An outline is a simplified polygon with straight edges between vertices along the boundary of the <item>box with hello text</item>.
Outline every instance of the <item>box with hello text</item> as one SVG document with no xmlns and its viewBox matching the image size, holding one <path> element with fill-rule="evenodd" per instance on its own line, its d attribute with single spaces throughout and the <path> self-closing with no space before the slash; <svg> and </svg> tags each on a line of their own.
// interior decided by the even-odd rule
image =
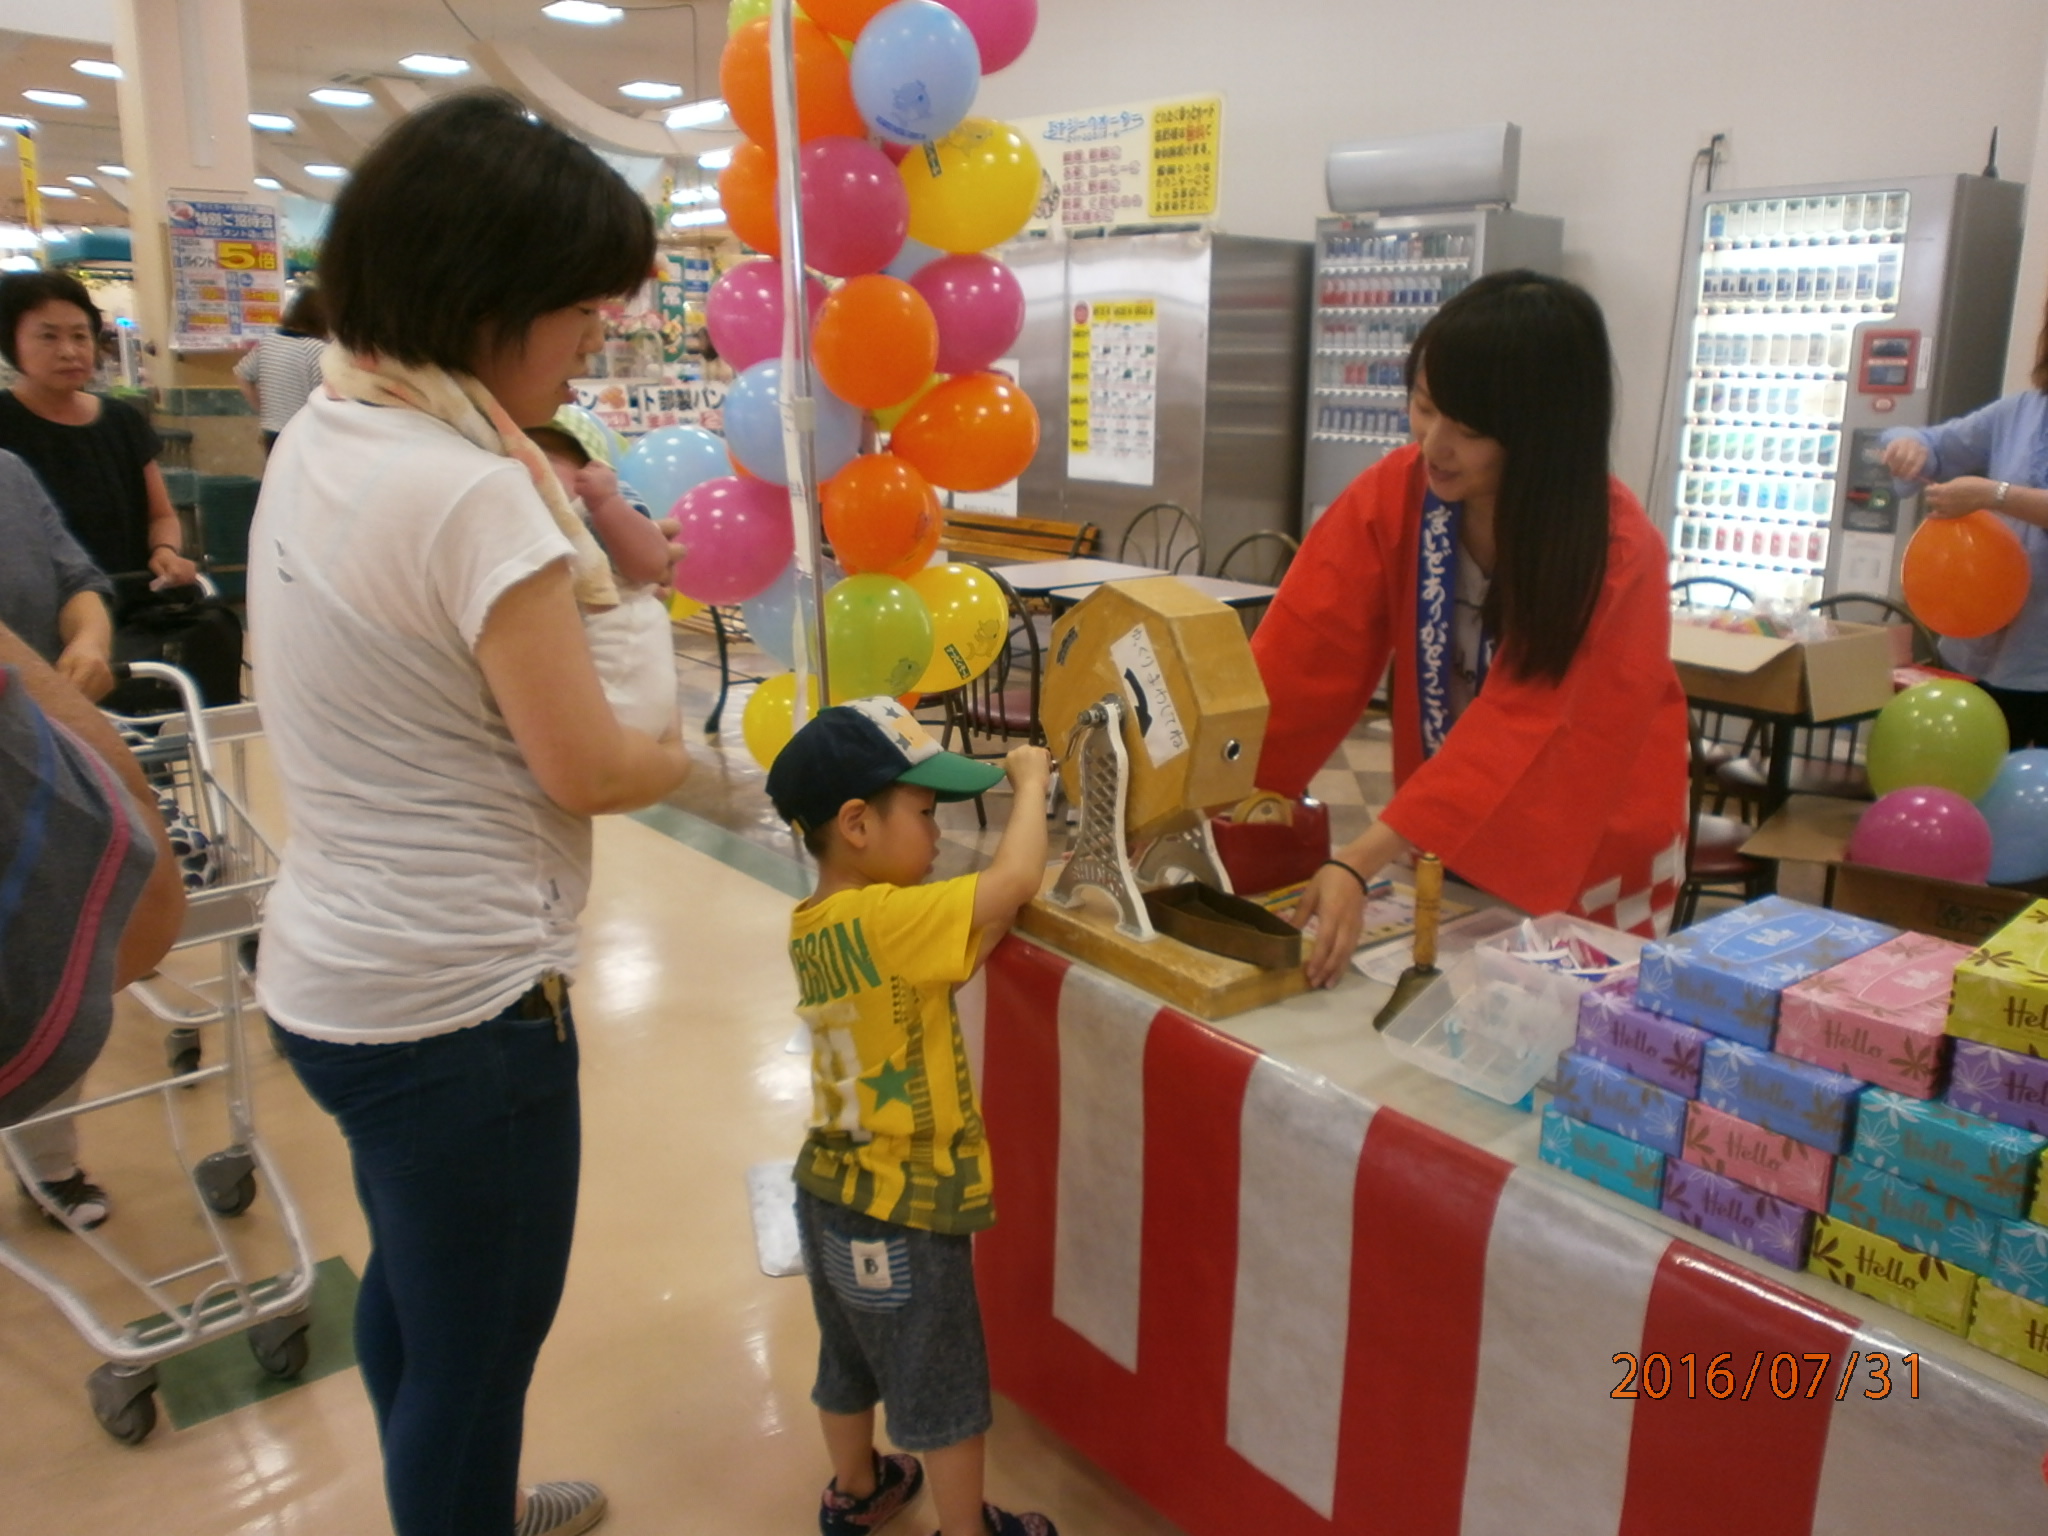
<svg viewBox="0 0 2048 1536">
<path fill-rule="evenodd" d="M 2048 1375 L 2048 1306 L 1986 1280 L 1979 1283 L 1968 1338 L 1969 1342 L 2038 1374 Z"/>
<path fill-rule="evenodd" d="M 2048 1136 L 2048 1059 L 2009 1051 L 1974 1040 L 1954 1039 L 1950 1079 L 1944 1101 L 1955 1108 Z"/>
<path fill-rule="evenodd" d="M 2048 1057 L 2048 901 L 2036 901 L 1956 965 L 1946 1027 L 1949 1034 L 2024 1054 Z"/>
<path fill-rule="evenodd" d="M 1687 1100 L 1675 1093 L 1632 1076 L 1603 1061 L 1568 1050 L 1560 1056 L 1553 1078 L 1553 1105 L 1563 1113 L 1675 1157 L 1681 1152 Z"/>
<path fill-rule="evenodd" d="M 1976 1273 L 1987 1274 L 1995 1267 L 2004 1228 L 2014 1224 L 1980 1212 L 1959 1198 L 1845 1158 L 1838 1163 L 1828 1215 L 1877 1232 L 1916 1251 L 1926 1253 Z"/>
<path fill-rule="evenodd" d="M 1666 1164 L 1663 1213 L 1753 1254 L 1794 1270 L 1804 1266 L 1815 1217 L 1810 1211 L 1691 1162 L 1670 1158 Z"/>
<path fill-rule="evenodd" d="M 1684 1160 L 1815 1212 L 1827 1212 L 1835 1160 L 1825 1151 L 1721 1111 L 1703 1101 L 1694 1101 L 1689 1107 L 1683 1152 Z"/>
<path fill-rule="evenodd" d="M 1575 1049 L 1689 1099 L 1698 1096 L 1705 1047 L 1713 1037 L 1703 1030 L 1640 1007 L 1636 1000 L 1636 978 L 1633 974 L 1603 983 L 1587 991 L 1580 1001 Z"/>
<path fill-rule="evenodd" d="M 1726 1039 L 1713 1039 L 1706 1049 L 1699 1099 L 1720 1110 L 1832 1154 L 1846 1150 L 1853 1136 L 1856 1111 L 1867 1085 L 1851 1077 L 1774 1052 L 1760 1050 Z"/>
<path fill-rule="evenodd" d="M 1653 1209 L 1658 1206 L 1664 1179 L 1665 1153 L 1565 1114 L 1553 1103 L 1543 1110 L 1540 1150 L 1542 1160 Z"/>
<path fill-rule="evenodd" d="M 1874 1086 L 1864 1093 L 1851 1155 L 1855 1161 L 1956 1196 L 1987 1215 L 2016 1218 L 2027 1211 L 2047 1138 L 1930 1101 L 1911 1099 Z"/>
<path fill-rule="evenodd" d="M 1944 1030 L 1955 967 L 1971 953 L 1966 947 L 1923 934 L 1907 933 L 1787 989 L 1781 1000 L 1777 1049 L 1786 1055 L 1918 1098 L 1936 1098 L 1943 1088 L 1950 1042 Z"/>
<path fill-rule="evenodd" d="M 1909 1249 L 1880 1234 L 1826 1216 L 1816 1217 L 1807 1271 L 1963 1337 L 1968 1334 L 1979 1275 Z"/>
</svg>

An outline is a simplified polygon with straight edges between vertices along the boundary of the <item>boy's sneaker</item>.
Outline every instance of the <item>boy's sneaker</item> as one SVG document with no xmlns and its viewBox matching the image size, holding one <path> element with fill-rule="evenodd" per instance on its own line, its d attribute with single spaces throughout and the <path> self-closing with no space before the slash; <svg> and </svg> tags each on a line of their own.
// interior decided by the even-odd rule
<svg viewBox="0 0 2048 1536">
<path fill-rule="evenodd" d="M 1058 1536 L 1057 1528 L 1049 1518 L 1038 1512 L 1013 1513 L 985 1503 L 983 1507 L 984 1521 L 990 1536 Z"/>
<path fill-rule="evenodd" d="M 920 1493 L 924 1477 L 923 1467 L 914 1456 L 899 1453 L 888 1456 L 875 1455 L 875 1487 L 867 1497 L 858 1499 L 838 1493 L 835 1478 L 822 1495 L 819 1522 L 822 1536 L 859 1536 L 874 1531 L 903 1511 Z"/>
<path fill-rule="evenodd" d="M 50 1225 L 62 1228 L 66 1225 L 49 1207 L 55 1207 L 69 1216 L 80 1228 L 93 1229 L 104 1223 L 111 1214 L 111 1202 L 105 1191 L 88 1180 L 82 1169 L 74 1169 L 72 1174 L 62 1179 L 38 1184 L 42 1195 L 50 1204 L 45 1205 L 23 1185 L 23 1196 L 36 1204 Z"/>
<path fill-rule="evenodd" d="M 605 1515 L 607 1506 L 606 1495 L 595 1484 L 578 1481 L 556 1481 L 527 1486 L 524 1513 L 516 1524 L 514 1536 L 575 1536 L 597 1524 Z"/>
</svg>

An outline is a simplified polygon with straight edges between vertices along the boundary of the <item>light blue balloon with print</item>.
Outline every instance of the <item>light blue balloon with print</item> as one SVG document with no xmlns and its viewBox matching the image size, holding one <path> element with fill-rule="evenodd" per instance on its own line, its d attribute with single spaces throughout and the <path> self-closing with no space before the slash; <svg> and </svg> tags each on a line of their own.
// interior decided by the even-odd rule
<svg viewBox="0 0 2048 1536">
<path fill-rule="evenodd" d="M 920 270 L 949 253 L 907 236 L 897 255 L 883 269 L 884 274 L 908 283 Z"/>
<path fill-rule="evenodd" d="M 779 485 L 788 485 L 780 418 L 781 364 L 779 359 L 756 363 L 738 375 L 728 395 L 724 412 L 726 435 L 733 455 L 757 478 Z M 822 485 L 856 456 L 860 445 L 862 412 L 819 387 L 815 393 L 814 450 L 817 480 Z"/>
<path fill-rule="evenodd" d="M 620 477 L 640 495 L 657 517 L 667 517 L 678 500 L 701 484 L 734 473 L 725 441 L 702 427 L 678 426 L 653 430 L 641 438 L 618 465 Z"/>
<path fill-rule="evenodd" d="M 923 145 L 944 137 L 960 124 L 973 104 L 981 73 L 980 50 L 962 17 L 935 0 L 897 0 L 869 20 L 856 42 L 850 68 L 852 91 L 861 116 L 881 136 L 899 144 Z"/>
<path fill-rule="evenodd" d="M 2048 750 L 2034 748 L 2011 752 L 2002 763 L 1991 786 L 1976 803 L 1990 829 L 1993 850 L 1988 879 L 1995 883 L 2029 882 L 2048 875 Z"/>
<path fill-rule="evenodd" d="M 793 616 L 796 604 L 796 567 L 793 559 L 769 587 L 741 605 L 748 633 L 758 647 L 772 657 L 785 669 L 793 669 L 795 664 Z M 815 575 L 818 589 L 828 591 L 845 577 L 843 570 L 831 559 L 822 559 Z M 809 626 L 815 643 L 816 621 L 814 615 Z"/>
</svg>

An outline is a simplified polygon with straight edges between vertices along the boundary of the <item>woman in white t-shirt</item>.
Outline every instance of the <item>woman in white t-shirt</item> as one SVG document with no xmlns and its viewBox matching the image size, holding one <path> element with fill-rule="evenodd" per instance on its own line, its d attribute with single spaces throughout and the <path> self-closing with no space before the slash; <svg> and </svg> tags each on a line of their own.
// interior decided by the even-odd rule
<svg viewBox="0 0 2048 1536">
<path fill-rule="evenodd" d="M 358 1353 L 380 1432 L 396 1536 L 566 1536 L 596 1523 L 605 1500 L 589 1483 L 517 1485 L 524 1392 L 562 1290 L 574 1220 L 579 1150 L 576 1040 L 566 994 L 590 867 L 590 817 L 649 804 L 675 789 L 688 769 L 682 745 L 626 728 L 605 701 L 578 614 L 618 601 L 608 570 L 538 452 L 517 428 L 547 423 L 600 335 L 597 301 L 638 286 L 653 263 L 649 211 L 595 153 L 497 92 L 448 97 L 398 123 L 360 162 L 336 203 L 321 267 L 335 341 L 320 390 L 272 456 L 251 538 L 250 616 L 264 715 L 292 826 L 262 930 L 259 994 L 296 1073 L 345 1132 L 372 1241 L 355 1322 Z"/>
</svg>

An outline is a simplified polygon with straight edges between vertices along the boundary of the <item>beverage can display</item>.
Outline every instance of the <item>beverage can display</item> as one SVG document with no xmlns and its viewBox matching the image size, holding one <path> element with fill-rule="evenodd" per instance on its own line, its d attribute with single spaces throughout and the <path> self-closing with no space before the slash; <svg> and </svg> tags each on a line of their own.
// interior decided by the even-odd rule
<svg viewBox="0 0 2048 1536">
<path fill-rule="evenodd" d="M 1777 333 L 1769 339 L 1769 362 L 1771 366 L 1781 367 L 1786 365 L 1789 357 L 1791 337 L 1784 333 Z"/>
</svg>

